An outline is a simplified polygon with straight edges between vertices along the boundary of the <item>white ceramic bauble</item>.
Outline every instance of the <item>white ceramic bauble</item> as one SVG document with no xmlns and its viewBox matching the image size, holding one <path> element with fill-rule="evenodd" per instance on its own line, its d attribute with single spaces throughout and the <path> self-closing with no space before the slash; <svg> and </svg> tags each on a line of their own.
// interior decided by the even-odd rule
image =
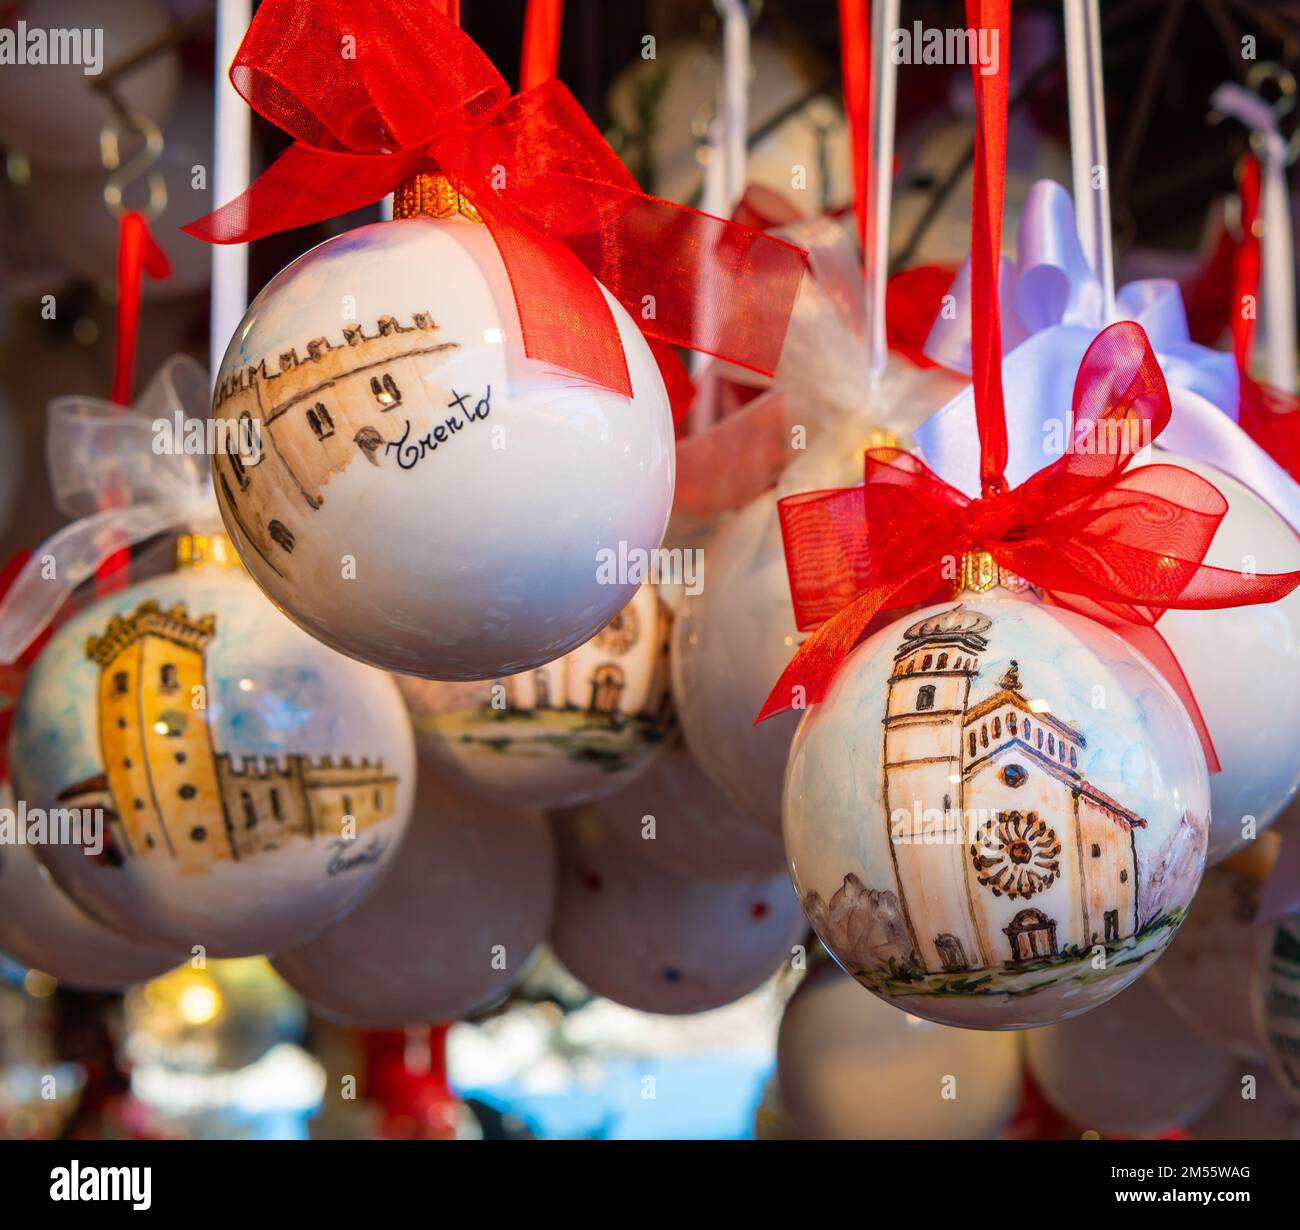
<svg viewBox="0 0 1300 1230">
<path fill-rule="evenodd" d="M 100 164 L 100 132 L 113 113 L 108 93 L 94 88 L 99 74 L 167 34 L 169 15 L 159 0 L 116 0 L 107 6 L 100 0 L 24 0 L 6 26 L 17 33 L 18 20 L 26 24 L 27 63 L 6 63 L 0 73 L 0 144 L 24 153 L 34 165 L 68 169 L 98 168 Z M 113 91 L 127 110 L 163 122 L 173 104 L 180 81 L 180 61 L 174 49 L 165 48 L 119 79 Z M 69 32 L 52 50 L 61 52 L 60 63 L 52 63 L 48 39 L 44 62 L 34 62 L 33 41 L 52 31 Z"/>
<path fill-rule="evenodd" d="M 559 887 L 550 945 L 559 961 L 594 993 L 636 1010 L 668 1014 L 695 1013 L 730 1003 L 756 988 L 787 961 L 806 928 L 784 876 L 708 881 L 666 872 L 643 859 L 612 835 L 593 813 L 583 813 L 561 827 Z"/>
<path fill-rule="evenodd" d="M 775 491 L 762 494 L 721 523 L 703 546 L 704 580 L 697 593 L 684 595 L 675 622 L 671 655 L 674 699 L 686 741 L 700 766 L 741 811 L 776 834 L 781 830 L 781 794 L 786 762 L 798 715 L 786 712 L 755 727 L 753 719 L 804 638 L 795 625 L 778 510 L 778 498 L 795 492 L 850 485 L 862 481 L 864 449 L 897 442 L 862 418 L 844 416 L 823 421 L 805 452 L 796 453 Z M 956 385 L 948 376 L 890 365 L 878 402 L 892 422 L 917 423 L 950 397 Z M 846 373 L 840 397 L 850 397 Z"/>
<path fill-rule="evenodd" d="M 1261 835 L 1256 846 L 1237 854 L 1228 862 L 1207 870 L 1177 937 L 1150 972 L 1150 982 L 1195 1032 L 1246 1060 L 1263 1061 L 1263 1042 L 1253 1015 L 1255 967 L 1264 929 L 1256 922 L 1263 880 L 1276 852 L 1276 836 L 1270 832 Z"/>
<path fill-rule="evenodd" d="M 362 227 L 318 246 L 285 269 L 257 296 L 232 340 L 218 377 L 213 416 L 252 422 L 261 448 L 248 456 L 214 455 L 214 477 L 225 523 L 254 578 L 283 611 L 319 639 L 352 657 L 398 672 L 448 680 L 493 679 L 543 666 L 594 636 L 628 604 L 637 589 L 636 566 L 661 542 L 674 490 L 674 436 L 667 395 L 650 348 L 625 310 L 606 293 L 626 355 L 634 394 L 630 401 L 524 355 L 508 272 L 486 226 L 465 220 L 418 217 Z"/>
<path fill-rule="evenodd" d="M 701 770 L 689 752 L 678 745 L 659 759 L 650 771 L 599 805 L 598 811 L 615 837 L 632 847 L 645 860 L 669 872 L 705 879 L 723 880 L 739 876 L 776 874 L 784 868 L 784 850 L 780 837 L 738 810 Z"/>
<path fill-rule="evenodd" d="M 792 877 L 809 919 L 836 959 L 865 985 L 915 1015 L 966 1028 L 1020 1028 L 1063 1019 L 1101 1004 L 1138 976 L 1172 940 L 1203 871 L 1208 814 L 1208 776 L 1195 734 L 1175 694 L 1136 652 L 1102 626 L 1072 613 L 993 593 L 921 609 L 870 635 L 846 660 L 822 702 L 807 710 L 793 744 L 785 787 L 785 839 Z"/>
<path fill-rule="evenodd" d="M 780 833 L 783 771 L 799 715 L 788 712 L 756 726 L 753 721 L 774 682 L 789 663 L 801 638 L 795 624 L 774 493 L 760 496 L 724 522 L 704 546 L 705 582 L 697 595 L 685 597 L 675 618 L 670 658 L 674 699 L 686 742 L 699 765 L 742 812 L 773 834 Z"/>
<path fill-rule="evenodd" d="M 1205 719 L 1222 769 L 1210 778 L 1212 808 L 1208 864 L 1220 862 L 1275 819 L 1300 787 L 1300 692 L 1300 593 L 1299 589 L 1277 603 L 1210 610 L 1169 610 L 1156 625 L 1180 664 Z M 1226 473 L 1177 454 L 1156 451 L 1151 461 L 1183 467 L 1215 484 L 1230 506 L 1212 541 L 1205 563 L 1219 568 L 1267 573 L 1300 569 L 1300 538 L 1272 508 Z"/>
<path fill-rule="evenodd" d="M 1144 1135 L 1186 1125 L 1208 1109 L 1224 1090 L 1235 1066 L 1229 1053 L 1194 1034 L 1153 989 L 1140 981 L 1092 1013 L 1027 1034 L 1027 1062 L 1035 1083 L 1058 1112 L 1085 1128 L 1124 1135 Z"/>
<path fill-rule="evenodd" d="M 664 746 L 674 724 L 668 676 L 670 612 L 647 584 L 613 620 L 592 639 L 558 659 L 504 680 L 455 683 L 401 676 L 396 679 L 411 712 L 418 744 L 436 767 L 483 796 L 519 806 L 546 809 L 574 806 L 607 796 L 641 776 Z"/>
<path fill-rule="evenodd" d="M 1284 1089 L 1295 1102 L 1300 1103 L 1300 915 L 1294 915 L 1267 929 L 1258 962 L 1258 978 L 1255 1005 L 1256 1020 L 1270 1060 Z"/>
<path fill-rule="evenodd" d="M 15 789 L 32 807 L 102 809 L 107 833 L 103 853 L 93 858 L 72 844 L 46 844 L 37 851 L 60 884 L 82 908 L 127 933 L 188 951 L 200 944 L 209 956 L 255 955 L 302 942 L 355 906 L 373 883 L 406 827 L 414 791 L 414 747 L 406 711 L 393 680 L 326 649 L 281 616 L 242 573 L 211 565 L 147 580 L 99 600 L 60 626 L 30 670 L 15 716 L 12 748 Z"/>
<path fill-rule="evenodd" d="M 211 191 L 206 179 L 196 177 L 194 168 L 212 166 L 213 104 L 211 87 L 194 81 L 186 86 L 166 127 L 164 148 L 149 174 L 159 176 L 166 189 L 166 204 L 157 217 L 150 220 L 150 233 L 169 258 L 172 273 L 165 279 L 144 278 L 140 287 L 146 300 L 164 300 L 199 291 L 210 281 L 212 250 L 179 229 L 211 207 Z M 30 184 L 31 218 L 64 268 L 100 286 L 115 284 L 119 235 L 118 219 L 107 210 L 102 195 L 106 173 L 101 169 L 67 169 L 33 165 Z M 126 203 L 141 207 L 147 198 L 148 185 L 138 181 L 126 190 Z"/>
<path fill-rule="evenodd" d="M 501 999 L 518 980 L 550 924 L 555 896 L 555 855 L 550 829 L 540 814 L 485 803 L 423 766 L 412 822 L 394 858 L 373 892 L 353 912 L 307 944 L 279 953 L 272 962 L 282 977 L 328 1019 L 360 1028 L 394 1028 L 456 1019 Z"/>
<path fill-rule="evenodd" d="M 85 991 L 113 991 L 157 976 L 188 959 L 189 952 L 170 950 L 123 934 L 88 916 L 58 887 L 28 844 L 0 844 L 0 950 L 24 965 L 50 975 L 70 988 Z M 0 808 L 14 811 L 16 804 L 10 785 L 0 783 Z"/>
<path fill-rule="evenodd" d="M 777 1042 L 777 1072 L 783 1108 L 806 1136 L 822 1139 L 985 1139 L 995 1137 L 1015 1113 L 1023 1088 L 1019 1037 L 1013 1033 L 953 1029 L 895 1009 L 867 992 L 830 961 L 810 972 L 784 1009 Z"/>
</svg>

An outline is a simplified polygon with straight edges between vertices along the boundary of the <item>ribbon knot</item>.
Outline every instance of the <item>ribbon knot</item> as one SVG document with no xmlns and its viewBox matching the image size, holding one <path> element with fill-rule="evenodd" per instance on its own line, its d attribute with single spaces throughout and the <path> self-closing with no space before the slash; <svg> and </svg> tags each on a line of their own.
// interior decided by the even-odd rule
<svg viewBox="0 0 1300 1230">
<path fill-rule="evenodd" d="M 241 242 L 333 217 L 376 202 L 418 172 L 441 172 L 472 202 L 493 236 L 511 280 L 525 353 L 628 397 L 632 387 L 615 320 L 599 286 L 623 305 L 648 337 L 708 353 L 770 376 L 775 370 L 807 254 L 774 237 L 644 194 L 567 89 L 554 80 L 511 97 L 507 85 L 478 46 L 426 0 L 391 0 L 375 6 L 320 0 L 308 8 L 292 0 L 263 0 L 232 65 L 229 79 L 248 104 L 296 141 L 243 195 L 183 229 L 212 243 Z"/>
<path fill-rule="evenodd" d="M 973 499 L 945 481 L 916 456 L 894 449 L 873 450 L 866 455 L 863 486 L 789 496 L 778 503 L 796 624 L 811 633 L 776 684 L 758 716 L 758 721 L 796 705 L 820 703 L 836 673 L 878 614 L 936 598 L 966 550 L 986 551 L 999 566 L 1040 588 L 1051 602 L 1105 623 L 1146 655 L 1179 693 L 1200 736 L 1212 769 L 1218 769 L 1208 731 L 1181 670 L 1153 626 L 1167 609 L 1208 609 L 1275 601 L 1300 586 L 1300 573 L 1247 575 L 1203 564 L 1211 542 L 1228 506 L 1214 485 L 1178 466 L 1130 466 L 1136 454 L 1127 435 L 1101 434 L 1097 447 L 1064 454 L 1009 491 Z M 1162 373 L 1141 326 L 1121 321 L 1098 335 L 1078 368 L 1071 416 L 1072 438 L 1089 439 L 1088 430 L 1106 422 L 1133 422 L 1141 439 L 1155 439 L 1170 418 L 1170 398 Z"/>
</svg>

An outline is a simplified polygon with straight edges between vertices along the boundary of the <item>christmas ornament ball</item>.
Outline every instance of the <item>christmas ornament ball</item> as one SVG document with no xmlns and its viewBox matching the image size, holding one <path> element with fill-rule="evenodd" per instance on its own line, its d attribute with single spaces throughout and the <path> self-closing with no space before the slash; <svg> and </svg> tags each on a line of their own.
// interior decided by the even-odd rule
<svg viewBox="0 0 1300 1230">
<path fill-rule="evenodd" d="M 1022 1069 L 1019 1038 L 1012 1032 L 961 1030 L 939 1025 L 896 1009 L 866 991 L 828 960 L 810 971 L 784 1009 L 777 1040 L 777 1069 L 782 1105 L 806 1136 L 821 1139 L 985 1139 L 994 1137 L 1013 1116 L 1022 1092 Z"/>
<path fill-rule="evenodd" d="M 711 781 L 683 746 L 671 748 L 651 770 L 616 794 L 602 801 L 596 808 L 613 836 L 638 852 L 641 858 L 669 872 L 706 879 L 729 879 L 742 875 L 773 875 L 784 867 L 784 850 L 780 837 L 738 810 Z"/>
<path fill-rule="evenodd" d="M 1300 788 L 1300 691 L 1294 684 L 1300 676 L 1300 593 L 1299 589 L 1277 602 L 1219 609 L 1167 611 L 1156 625 L 1184 672 L 1210 732 L 1222 770 L 1210 776 L 1211 816 L 1208 862 L 1212 866 L 1251 841 L 1260 830 L 1271 824 Z M 1179 454 L 1155 452 L 1152 461 L 1186 468 L 1213 483 L 1228 501 L 1228 510 L 1210 545 L 1205 564 L 1245 574 L 1300 570 L 1300 536 L 1267 504 L 1229 474 Z"/>
<path fill-rule="evenodd" d="M 689 1014 L 726 1005 L 755 989 L 787 961 L 806 930 L 785 875 L 708 881 L 665 871 L 643 859 L 610 834 L 594 812 L 582 812 L 559 827 L 559 889 L 549 946 L 566 969 L 595 993 L 632 1009 L 663 1014 Z"/>
<path fill-rule="evenodd" d="M 1256 922 L 1263 884 L 1280 845 L 1275 832 L 1262 833 L 1255 844 L 1206 872 L 1179 934 L 1150 972 L 1150 982 L 1180 1017 L 1200 1036 L 1232 1051 L 1239 1058 L 1253 1062 L 1264 1061 L 1263 1041 L 1253 1014 L 1257 955 L 1266 929 Z"/>
<path fill-rule="evenodd" d="M 1153 962 L 1177 931 L 1203 871 L 1209 808 L 1205 763 L 1189 719 L 1170 687 L 1120 637 L 1082 617 L 997 589 L 915 611 L 869 636 L 846 660 L 821 703 L 807 710 L 792 747 L 785 788 L 785 842 L 795 888 L 814 928 L 841 965 L 867 987 L 912 1014 L 953 1026 L 999 1029 L 1042 1025 L 1086 1011 L 1116 994 Z"/>
<path fill-rule="evenodd" d="M 85 910 L 125 933 L 186 951 L 200 945 L 209 957 L 257 955 L 303 941 L 355 906 L 372 885 L 405 828 L 414 791 L 414 747 L 405 708 L 391 679 L 330 651 L 282 617 L 239 570 L 228 542 L 212 539 L 210 563 L 138 583 L 89 605 L 59 628 L 31 668 L 14 718 L 13 769 L 16 791 L 31 805 L 103 816 L 104 848 L 96 854 L 70 843 L 42 845 L 38 852 L 62 888 Z"/>
<path fill-rule="evenodd" d="M 503 997 L 519 978 L 550 924 L 555 895 L 555 853 L 550 829 L 540 814 L 484 802 L 422 765 L 413 821 L 377 887 L 356 910 L 307 943 L 280 953 L 272 960 L 276 971 L 323 1015 L 338 1023 L 367 1028 L 393 1028 L 457 1019 Z"/>
<path fill-rule="evenodd" d="M 668 675 L 669 612 L 652 586 L 643 585 L 630 602 L 598 635 L 559 659 L 503 680 L 454 683 L 398 675 L 397 682 L 410 710 L 418 745 L 436 768 L 486 798 L 525 808 L 556 809 L 595 801 L 639 780 L 663 747 L 674 726 Z"/>
<path fill-rule="evenodd" d="M 639 578 L 628 564 L 659 546 L 675 487 L 673 426 L 666 391 L 650 348 L 626 311 L 605 292 L 627 360 L 634 395 L 628 399 L 524 354 L 510 277 L 486 225 L 457 217 L 415 217 L 357 228 L 306 253 L 274 278 L 251 305 L 223 360 L 214 397 L 213 418 L 244 423 L 257 446 L 213 456 L 214 479 L 225 524 L 258 585 L 299 625 L 339 651 L 384 669 L 443 680 L 493 679 L 537 668 L 598 634 L 633 598 Z"/>
<path fill-rule="evenodd" d="M 1140 981 L 1091 1013 L 1027 1034 L 1027 1065 L 1036 1084 L 1056 1110 L 1084 1128 L 1127 1135 L 1149 1134 L 1187 1125 L 1209 1109 L 1225 1089 L 1235 1065 L 1228 1051 L 1194 1034 L 1145 981 Z"/>
<path fill-rule="evenodd" d="M 83 991 L 115 991 L 159 975 L 188 959 L 188 952 L 167 949 L 120 933 L 87 915 L 56 885 L 29 845 L 7 842 L 0 846 L 0 950 L 25 966 L 39 970 L 71 988 Z M 16 806 L 11 787 L 6 783 L 0 786 L 0 807 L 12 813 Z"/>
<path fill-rule="evenodd" d="M 786 712 L 756 726 L 752 723 L 773 681 L 789 663 L 801 638 L 795 625 L 774 496 L 769 493 L 756 499 L 725 521 L 703 547 L 708 578 L 698 594 L 685 596 L 675 618 L 670 658 L 673 692 L 683 734 L 699 765 L 739 809 L 773 834 L 780 833 L 783 777 L 798 715 Z"/>
</svg>

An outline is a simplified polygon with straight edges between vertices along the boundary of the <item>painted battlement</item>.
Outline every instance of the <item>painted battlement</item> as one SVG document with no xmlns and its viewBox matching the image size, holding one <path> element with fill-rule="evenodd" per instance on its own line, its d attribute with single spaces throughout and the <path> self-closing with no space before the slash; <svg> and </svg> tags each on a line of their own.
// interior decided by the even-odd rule
<svg viewBox="0 0 1300 1230">
<path fill-rule="evenodd" d="M 86 656 L 104 668 L 139 639 L 150 635 L 159 636 L 183 647 L 202 653 L 215 634 L 216 618 L 213 614 L 191 619 L 182 603 L 165 611 L 153 600 L 144 601 L 130 617 L 113 616 L 103 636 L 87 638 Z"/>
<path fill-rule="evenodd" d="M 366 360 L 378 362 L 399 357 L 414 350 L 413 341 L 424 341 L 439 328 L 429 313 L 415 312 L 410 325 L 404 325 L 391 315 L 379 316 L 376 333 L 367 334 L 361 324 L 347 324 L 342 331 L 342 344 L 338 346 L 322 335 L 307 342 L 305 359 L 294 346 L 275 357 L 275 368 L 266 357 L 256 364 L 245 365 L 219 379 L 214 395 L 214 411 L 220 410 L 227 402 L 261 385 L 267 394 L 264 409 L 269 415 L 271 407 L 294 396 L 304 388 L 354 368 L 358 359 L 357 350 L 364 350 Z"/>
<path fill-rule="evenodd" d="M 313 758 L 300 754 L 290 754 L 282 760 L 274 757 L 242 757 L 238 762 L 230 754 L 222 753 L 217 756 L 221 776 L 233 779 L 266 781 L 274 779 L 285 780 L 300 778 L 318 780 L 341 771 L 348 774 L 362 773 L 365 781 L 382 781 L 385 777 L 382 758 L 373 760 L 367 755 L 355 761 L 349 756 L 342 757 L 337 761 L 330 755 Z"/>
</svg>

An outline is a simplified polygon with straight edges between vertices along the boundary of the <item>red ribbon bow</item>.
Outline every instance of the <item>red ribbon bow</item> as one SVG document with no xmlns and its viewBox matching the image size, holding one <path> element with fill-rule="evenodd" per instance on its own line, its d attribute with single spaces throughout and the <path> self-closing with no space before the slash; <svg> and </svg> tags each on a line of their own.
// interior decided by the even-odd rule
<svg viewBox="0 0 1300 1230">
<path fill-rule="evenodd" d="M 506 83 L 474 42 L 426 0 L 388 0 L 380 6 L 342 1 L 263 0 L 232 65 L 229 79 L 249 105 L 297 141 L 240 197 L 183 229 L 210 243 L 240 242 L 332 217 L 375 202 L 418 172 L 439 171 L 470 201 L 489 227 L 511 277 L 526 354 L 582 375 L 615 392 L 631 395 L 630 378 L 613 317 L 593 278 L 603 284 L 651 338 L 699 350 L 769 375 L 775 370 L 805 260 L 803 251 L 759 232 L 644 194 L 563 85 L 552 80 L 511 98 Z"/>
<path fill-rule="evenodd" d="M 866 455 L 864 486 L 790 496 L 778 502 L 795 616 L 800 631 L 813 631 L 769 694 L 757 721 L 797 705 L 821 702 L 835 674 L 879 612 L 924 602 L 957 577 L 961 558 L 968 551 L 987 552 L 1001 567 L 1038 586 L 1055 603 L 1101 620 L 1136 644 L 1178 691 L 1200 736 L 1212 772 L 1219 768 L 1208 731 L 1180 667 L 1153 626 L 1166 609 L 1209 609 L 1276 601 L 1300 585 L 1300 573 L 1248 576 L 1202 563 L 1228 504 L 1212 483 L 1174 465 L 1129 466 L 1137 447 L 1155 441 L 1172 416 L 1168 388 L 1142 328 L 1132 321 L 1113 324 L 1094 340 L 1080 365 L 1073 396 L 1070 450 L 1012 490 L 1005 490 L 1006 428 L 1001 384 L 997 274 L 1004 174 L 1008 0 L 966 0 L 969 24 L 998 27 L 1001 53 L 997 75 L 983 76 L 971 66 L 979 106 L 972 236 L 972 281 L 976 326 L 972 349 L 983 495 L 973 500 L 944 481 L 916 457 L 895 449 L 873 450 Z"/>
<path fill-rule="evenodd" d="M 920 459 L 894 448 L 868 452 L 863 487 L 798 494 L 779 501 L 779 509 L 797 627 L 817 632 L 805 642 L 772 690 L 758 720 L 790 708 L 797 698 L 816 704 L 876 613 L 925 601 L 956 578 L 961 556 L 968 551 L 986 551 L 1001 567 L 1038 586 L 1057 604 L 1090 615 L 1125 635 L 1164 672 L 1183 698 L 1209 752 L 1208 736 L 1182 673 L 1153 626 L 1166 609 L 1208 609 L 1275 601 L 1300 585 L 1300 572 L 1249 576 L 1202 563 L 1228 504 L 1213 484 L 1180 467 L 1160 464 L 1129 469 L 1134 445 L 1155 439 L 1170 420 L 1171 405 L 1163 376 L 1140 325 L 1121 321 L 1098 335 L 1081 362 L 1074 391 L 1071 439 L 1076 447 L 1014 489 L 971 499 L 936 475 Z"/>
</svg>

